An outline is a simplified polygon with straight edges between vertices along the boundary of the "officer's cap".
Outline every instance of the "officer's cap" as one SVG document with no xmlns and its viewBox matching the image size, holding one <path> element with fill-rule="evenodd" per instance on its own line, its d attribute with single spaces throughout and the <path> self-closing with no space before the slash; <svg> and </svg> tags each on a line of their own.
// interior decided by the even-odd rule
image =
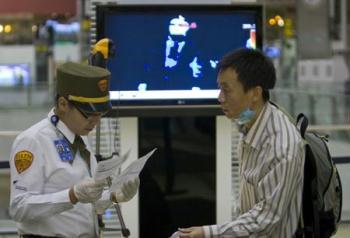
<svg viewBox="0 0 350 238">
<path fill-rule="evenodd" d="M 110 72 L 103 68 L 80 63 L 68 62 L 61 65 L 57 68 L 57 92 L 59 96 L 63 96 L 83 110 L 93 112 L 108 112 L 111 108 L 111 103 L 109 97 L 109 90 Z"/>
</svg>

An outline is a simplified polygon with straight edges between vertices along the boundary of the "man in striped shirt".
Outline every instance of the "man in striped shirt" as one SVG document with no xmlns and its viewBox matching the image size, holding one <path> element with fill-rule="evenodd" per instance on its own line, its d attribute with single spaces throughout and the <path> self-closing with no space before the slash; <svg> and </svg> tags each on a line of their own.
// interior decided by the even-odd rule
<svg viewBox="0 0 350 238">
<path fill-rule="evenodd" d="M 274 88 L 276 78 L 275 69 L 271 61 L 258 50 L 246 49 L 239 49 L 223 57 L 218 67 L 218 83 L 220 88 L 219 101 L 224 112 L 227 117 L 234 120 L 242 135 L 239 147 L 240 171 L 241 178 L 240 189 L 240 207 L 238 215 L 233 221 L 222 224 L 184 228 L 179 228 L 178 237 L 185 238 L 238 237 L 251 237 L 292 238 L 298 226 L 299 217 L 301 213 L 302 191 L 303 187 L 304 145 L 300 135 L 295 126 L 291 123 L 286 115 L 269 102 L 269 90 Z"/>
</svg>

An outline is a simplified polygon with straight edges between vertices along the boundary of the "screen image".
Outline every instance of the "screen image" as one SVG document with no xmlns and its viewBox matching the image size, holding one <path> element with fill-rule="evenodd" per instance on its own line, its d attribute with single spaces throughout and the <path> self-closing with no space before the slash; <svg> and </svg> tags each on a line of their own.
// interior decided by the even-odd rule
<svg viewBox="0 0 350 238">
<path fill-rule="evenodd" d="M 221 6 L 185 5 L 155 6 L 146 6 L 121 5 L 117 6 L 97 6 L 97 39 L 110 38 L 116 46 L 116 56 L 108 61 L 107 67 L 111 72 L 111 98 L 119 105 L 194 105 L 207 104 L 218 105 L 217 66 L 220 59 L 227 53 L 235 49 L 243 47 L 252 48 L 261 48 L 262 43 L 261 28 L 261 8 L 257 6 L 243 7 L 233 5 Z"/>
<path fill-rule="evenodd" d="M 29 85 L 30 81 L 30 68 L 29 64 L 0 64 L 0 87 L 6 87 L 21 86 L 25 86 Z"/>
</svg>

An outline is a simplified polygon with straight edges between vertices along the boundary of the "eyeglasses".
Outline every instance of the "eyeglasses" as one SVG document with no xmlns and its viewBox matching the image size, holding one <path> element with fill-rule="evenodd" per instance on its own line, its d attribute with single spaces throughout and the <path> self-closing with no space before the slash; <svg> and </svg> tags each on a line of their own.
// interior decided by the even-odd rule
<svg viewBox="0 0 350 238">
<path fill-rule="evenodd" d="M 80 108 L 72 101 L 68 100 L 68 102 L 76 108 L 81 114 L 85 119 L 88 119 L 92 117 L 101 117 L 107 114 L 108 112 L 109 111 L 103 112 L 97 112 L 87 111 Z"/>
<path fill-rule="evenodd" d="M 83 115 L 83 117 L 87 119 L 93 117 L 101 117 L 106 114 L 108 113 L 106 112 L 102 112 L 104 113 L 97 112 L 85 111 L 74 105 L 77 110 Z"/>
</svg>

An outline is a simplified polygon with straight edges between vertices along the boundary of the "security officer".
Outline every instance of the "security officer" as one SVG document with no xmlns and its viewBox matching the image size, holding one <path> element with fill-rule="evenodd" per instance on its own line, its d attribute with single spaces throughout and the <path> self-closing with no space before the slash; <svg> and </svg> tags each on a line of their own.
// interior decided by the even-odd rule
<svg viewBox="0 0 350 238">
<path fill-rule="evenodd" d="M 15 139 L 12 149 L 10 161 L 11 173 L 11 185 L 10 214 L 17 223 L 18 231 L 21 237 L 64 237 L 68 238 L 81 237 L 98 237 L 98 232 L 96 208 L 97 201 L 101 203 L 101 197 L 106 198 L 106 208 L 110 203 L 110 198 L 116 202 L 124 202 L 129 200 L 136 194 L 139 184 L 139 180 L 129 181 L 123 184 L 122 189 L 111 194 L 107 191 L 103 191 L 106 184 L 105 180 L 95 181 L 92 176 L 97 164 L 87 138 L 88 133 L 92 131 L 103 115 L 111 109 L 111 104 L 109 98 L 109 86 L 110 72 L 102 68 L 76 63 L 68 62 L 57 68 L 57 88 L 56 105 L 49 113 L 47 117 L 23 132 Z"/>
</svg>

